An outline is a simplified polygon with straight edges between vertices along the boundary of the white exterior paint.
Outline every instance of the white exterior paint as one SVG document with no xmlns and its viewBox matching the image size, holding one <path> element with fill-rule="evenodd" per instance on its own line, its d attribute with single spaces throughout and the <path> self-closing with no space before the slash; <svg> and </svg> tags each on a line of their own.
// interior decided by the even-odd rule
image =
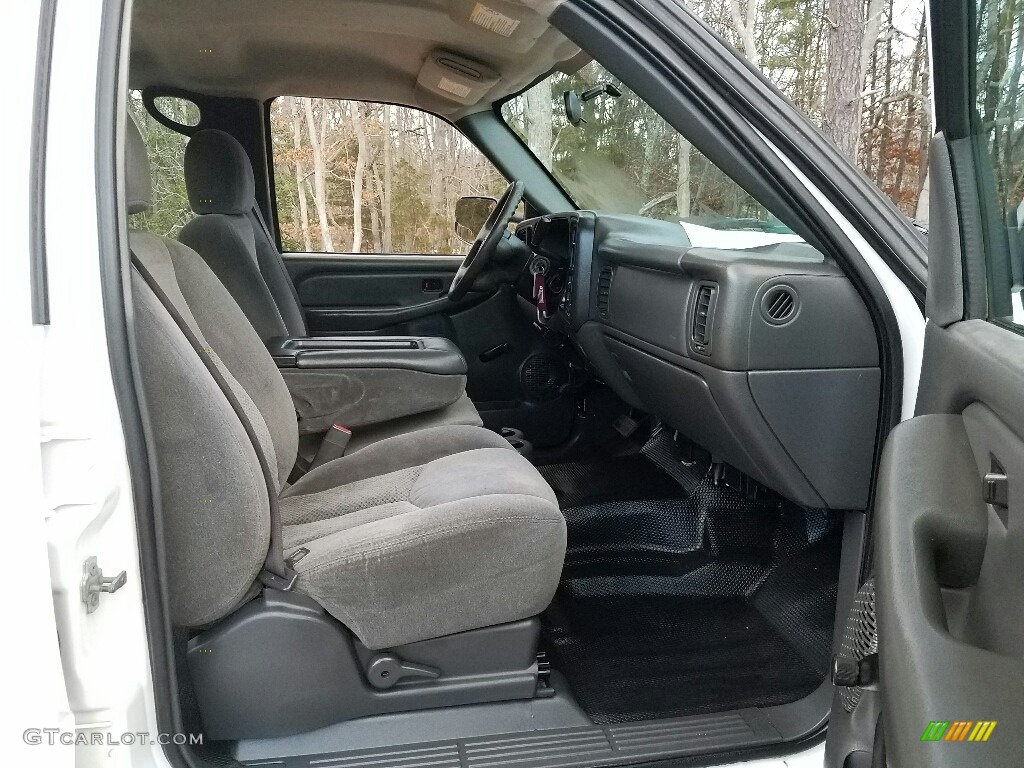
<svg viewBox="0 0 1024 768">
<path fill-rule="evenodd" d="M 14 56 L 6 71 L 13 72 L 4 129 L 12 132 L 9 145 L 24 148 L 12 154 L 13 215 L 7 220 L 8 247 L 3 284 L 11 289 L 0 308 L 19 355 L 17 376 L 5 375 L 3 462 L 17 499 L 7 509 L 14 528 L 8 539 L 11 564 L 4 611 L 18 620 L 7 624 L 3 641 L 17 643 L 5 655 L 5 673 L 14 679 L 5 689 L 18 691 L 18 707 L 4 718 L 11 732 L 4 764 L 40 766 L 167 766 L 160 747 L 61 744 L 59 735 L 25 734 L 27 730 L 57 729 L 73 740 L 157 731 L 142 605 L 134 511 L 119 413 L 113 391 L 100 290 L 96 185 L 96 145 L 112 137 L 96 137 L 97 68 L 103 3 L 98 0 L 58 2 L 51 69 L 46 166 L 46 244 L 50 325 L 33 327 L 29 310 L 29 159 L 39 3 L 14 3 L 5 17 L 5 53 Z M 103 595 L 97 612 L 87 614 L 79 596 L 84 560 L 94 554 L 108 576 L 125 569 L 128 583 L 115 595 Z"/>
</svg>

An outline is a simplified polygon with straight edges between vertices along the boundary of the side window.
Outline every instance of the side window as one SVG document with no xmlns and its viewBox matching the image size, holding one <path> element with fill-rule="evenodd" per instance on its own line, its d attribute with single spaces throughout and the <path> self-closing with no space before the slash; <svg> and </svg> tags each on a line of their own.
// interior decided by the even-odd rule
<svg viewBox="0 0 1024 768">
<path fill-rule="evenodd" d="M 302 97 L 279 97 L 271 108 L 271 136 L 277 208 L 283 251 L 367 253 L 465 254 L 469 247 L 457 237 L 454 226 L 455 205 L 460 197 L 478 195 L 497 196 L 507 183 L 482 153 L 448 122 L 420 110 L 387 104 Z"/>
<path fill-rule="evenodd" d="M 1024 41 L 1024 16 L 1015 0 L 981 0 L 976 4 L 974 56 L 969 81 L 971 89 L 971 134 L 976 146 L 977 181 L 984 226 L 986 261 L 990 287 L 989 316 L 1024 327 L 1024 307 L 1021 302 L 1024 285 L 1024 183 Z"/>
<path fill-rule="evenodd" d="M 150 164 L 153 192 L 153 206 L 150 211 L 131 216 L 131 224 L 133 228 L 168 237 L 175 237 L 180 229 L 192 216 L 185 185 L 183 165 L 188 137 L 162 124 L 151 116 L 144 105 L 141 92 L 133 89 L 128 96 L 129 113 L 139 128 L 146 146 Z M 182 126 L 191 127 L 199 124 L 199 106 L 184 98 L 162 96 L 155 99 L 155 106 L 166 118 Z"/>
</svg>

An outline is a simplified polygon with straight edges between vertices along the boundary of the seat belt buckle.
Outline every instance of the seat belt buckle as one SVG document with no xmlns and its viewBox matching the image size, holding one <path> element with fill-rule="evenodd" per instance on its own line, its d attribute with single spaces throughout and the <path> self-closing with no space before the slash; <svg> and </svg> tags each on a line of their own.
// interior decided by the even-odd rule
<svg viewBox="0 0 1024 768">
<path fill-rule="evenodd" d="M 261 571 L 259 578 L 265 587 L 279 591 L 286 592 L 292 591 L 299 578 L 299 574 L 291 567 L 286 567 L 284 576 L 279 575 L 265 568 Z"/>
<path fill-rule="evenodd" d="M 310 466 L 310 470 L 344 455 L 347 446 L 352 436 L 352 430 L 345 426 L 335 423 L 328 430 Z"/>
</svg>

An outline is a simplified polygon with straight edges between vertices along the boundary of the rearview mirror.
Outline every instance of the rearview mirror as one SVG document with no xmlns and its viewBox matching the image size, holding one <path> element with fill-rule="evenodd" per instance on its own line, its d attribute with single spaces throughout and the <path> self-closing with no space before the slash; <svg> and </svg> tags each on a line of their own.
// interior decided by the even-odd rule
<svg viewBox="0 0 1024 768">
<path fill-rule="evenodd" d="M 566 116 L 569 123 L 574 126 L 578 125 L 583 122 L 582 111 L 582 103 L 579 96 L 575 90 L 568 90 L 563 93 L 565 112 Z"/>
<path fill-rule="evenodd" d="M 473 243 L 484 224 L 497 202 L 494 198 L 482 196 L 466 196 L 458 199 L 455 208 L 455 232 L 460 239 L 469 244 Z"/>
<path fill-rule="evenodd" d="M 576 126 L 587 121 L 582 116 L 584 103 L 600 96 L 605 95 L 618 99 L 622 94 L 620 89 L 612 83 L 602 82 L 580 94 L 573 90 L 568 90 L 563 93 L 564 107 L 567 120 L 571 125 Z"/>
</svg>

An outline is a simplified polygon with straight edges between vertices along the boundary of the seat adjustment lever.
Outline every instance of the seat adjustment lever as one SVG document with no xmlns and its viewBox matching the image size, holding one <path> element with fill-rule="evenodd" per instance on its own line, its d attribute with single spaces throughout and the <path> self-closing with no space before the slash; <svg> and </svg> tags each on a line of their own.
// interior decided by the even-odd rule
<svg viewBox="0 0 1024 768">
<path fill-rule="evenodd" d="M 390 689 L 402 679 L 413 677 L 431 679 L 438 679 L 441 673 L 439 669 L 425 665 L 407 662 L 392 653 L 381 653 L 373 657 L 368 664 L 366 673 L 369 683 L 375 688 L 382 690 Z"/>
</svg>

